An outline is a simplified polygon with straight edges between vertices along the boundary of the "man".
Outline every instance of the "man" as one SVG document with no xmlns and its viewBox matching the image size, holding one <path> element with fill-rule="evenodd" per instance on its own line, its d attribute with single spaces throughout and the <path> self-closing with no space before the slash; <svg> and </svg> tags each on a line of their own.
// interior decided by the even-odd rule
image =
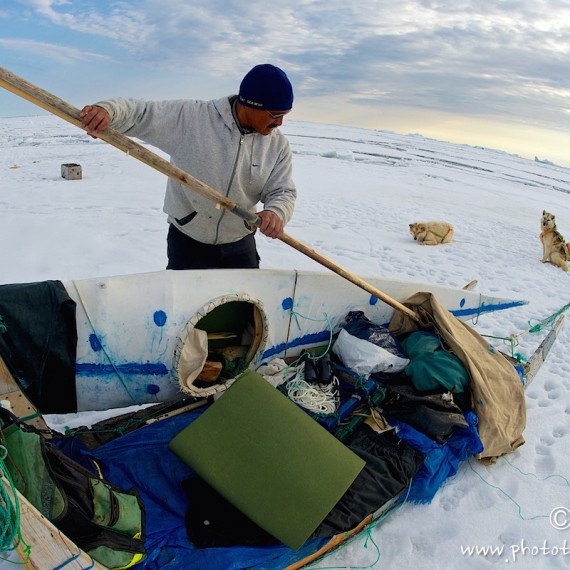
<svg viewBox="0 0 570 570">
<path fill-rule="evenodd" d="M 118 131 L 145 141 L 169 154 L 171 163 L 233 200 L 241 207 L 254 212 L 259 201 L 264 208 L 256 213 L 260 220 L 259 230 L 267 237 L 276 238 L 282 234 L 284 226 L 292 217 L 297 192 L 292 179 L 292 157 L 288 142 L 278 129 L 293 103 L 293 91 L 290 81 L 282 70 L 270 64 L 261 64 L 251 69 L 242 80 L 238 94 L 211 101 L 184 100 L 150 101 L 117 98 L 85 106 L 81 111 L 82 127 L 93 136 L 110 126 Z M 163 207 L 170 225 L 167 239 L 168 269 L 227 268 L 259 268 L 259 260 L 254 237 L 254 230 L 244 220 L 169 178 Z"/>
</svg>

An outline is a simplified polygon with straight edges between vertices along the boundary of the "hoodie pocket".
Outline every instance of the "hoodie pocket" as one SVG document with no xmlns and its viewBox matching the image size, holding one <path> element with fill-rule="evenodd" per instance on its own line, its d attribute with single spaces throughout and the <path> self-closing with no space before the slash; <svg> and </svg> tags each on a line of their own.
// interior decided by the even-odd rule
<svg viewBox="0 0 570 570">
<path fill-rule="evenodd" d="M 187 224 L 197 215 L 197 211 L 195 211 L 182 218 L 175 218 L 176 222 L 181 226 L 183 226 Z"/>
</svg>

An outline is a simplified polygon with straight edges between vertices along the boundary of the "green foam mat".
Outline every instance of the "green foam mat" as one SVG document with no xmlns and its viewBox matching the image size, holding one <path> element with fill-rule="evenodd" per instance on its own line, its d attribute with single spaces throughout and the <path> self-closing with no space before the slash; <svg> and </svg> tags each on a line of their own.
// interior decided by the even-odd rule
<svg viewBox="0 0 570 570">
<path fill-rule="evenodd" d="M 251 520 L 295 551 L 306 541 L 346 491 L 366 463 L 254 371 L 248 370 L 206 411 L 172 440 L 169 447 L 202 478 Z"/>
</svg>

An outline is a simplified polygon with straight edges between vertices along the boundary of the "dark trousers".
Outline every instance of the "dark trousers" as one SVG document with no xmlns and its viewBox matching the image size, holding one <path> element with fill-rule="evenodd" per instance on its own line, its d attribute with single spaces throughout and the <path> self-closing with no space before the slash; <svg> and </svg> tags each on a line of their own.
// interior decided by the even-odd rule
<svg viewBox="0 0 570 570">
<path fill-rule="evenodd" d="M 206 244 L 195 240 L 178 230 L 172 223 L 169 228 L 167 239 L 167 248 L 168 262 L 167 269 L 181 270 L 190 269 L 239 268 L 259 268 L 259 257 L 256 247 L 254 234 L 250 234 L 236 242 L 217 245 Z"/>
</svg>

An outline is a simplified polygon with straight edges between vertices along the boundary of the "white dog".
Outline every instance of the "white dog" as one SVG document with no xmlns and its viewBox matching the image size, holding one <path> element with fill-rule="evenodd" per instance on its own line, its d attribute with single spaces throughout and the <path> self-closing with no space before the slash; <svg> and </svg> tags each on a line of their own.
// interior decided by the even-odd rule
<svg viewBox="0 0 570 570">
<path fill-rule="evenodd" d="M 409 230 L 414 239 L 424 245 L 437 245 L 452 242 L 454 231 L 453 225 L 443 221 L 430 221 L 428 222 L 420 222 L 409 224 Z"/>
</svg>

